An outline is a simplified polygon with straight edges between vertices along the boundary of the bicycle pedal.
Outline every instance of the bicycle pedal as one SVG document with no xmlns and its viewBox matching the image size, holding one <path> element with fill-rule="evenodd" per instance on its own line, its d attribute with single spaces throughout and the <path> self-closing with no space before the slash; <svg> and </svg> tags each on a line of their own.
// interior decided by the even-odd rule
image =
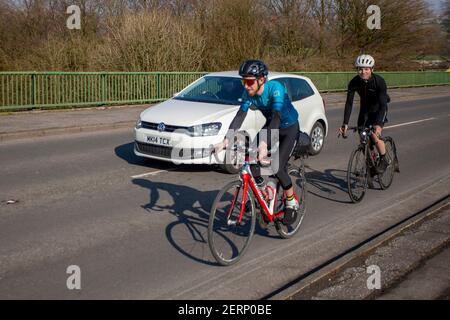
<svg viewBox="0 0 450 320">
<path fill-rule="evenodd" d="M 260 213 L 258 217 L 259 226 L 263 229 L 267 229 L 269 225 L 270 222 L 265 219 Z"/>
<path fill-rule="evenodd" d="M 294 211 L 292 215 L 288 216 L 285 215 L 282 221 L 281 221 L 283 225 L 288 226 L 289 226 L 294 223 L 297 219 L 298 214 L 297 211 Z"/>
</svg>

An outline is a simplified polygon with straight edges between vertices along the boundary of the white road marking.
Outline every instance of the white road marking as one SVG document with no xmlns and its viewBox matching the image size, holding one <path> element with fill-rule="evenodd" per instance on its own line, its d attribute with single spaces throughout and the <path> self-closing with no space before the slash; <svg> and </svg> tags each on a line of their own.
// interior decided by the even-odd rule
<svg viewBox="0 0 450 320">
<path fill-rule="evenodd" d="M 174 169 L 162 170 L 154 171 L 138 175 L 131 176 L 131 178 L 135 179 L 158 174 L 159 173 L 173 171 L 179 169 L 177 168 L 172 168 Z"/>
<path fill-rule="evenodd" d="M 397 127 L 409 125 L 423 122 L 437 119 L 433 117 L 431 118 L 429 118 L 415 121 L 399 124 L 385 127 L 384 129 L 394 128 Z"/>
</svg>

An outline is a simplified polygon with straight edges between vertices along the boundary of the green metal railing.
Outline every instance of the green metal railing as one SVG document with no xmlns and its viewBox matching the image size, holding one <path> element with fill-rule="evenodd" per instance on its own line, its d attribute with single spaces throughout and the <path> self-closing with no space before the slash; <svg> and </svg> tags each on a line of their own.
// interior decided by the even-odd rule
<svg viewBox="0 0 450 320">
<path fill-rule="evenodd" d="M 388 88 L 411 87 L 420 86 L 443 85 L 450 84 L 450 72 L 433 72 L 377 72 L 377 74 L 381 75 L 386 81 Z M 342 91 L 346 90 L 349 82 L 356 74 L 355 72 L 294 72 L 292 73 L 305 76 L 311 79 L 320 92 L 333 91 Z"/>
<path fill-rule="evenodd" d="M 154 102 L 166 99 L 206 73 L 197 72 L 183 73 L 157 72 L 129 72 L 125 73 L 115 72 L 102 73 L 94 72 L 0 72 L 0 110 L 31 108 L 68 107 L 77 106 L 124 104 L 134 104 Z"/>
<path fill-rule="evenodd" d="M 207 73 L 204 72 L 68 72 L 0 72 L 0 111 L 16 109 L 46 108 L 124 104 L 137 104 L 154 102 L 164 100 L 169 98 L 195 80 Z M 379 72 L 385 79 L 389 87 L 403 87 L 450 84 L 450 72 Z M 345 90 L 349 81 L 355 76 L 355 72 L 293 72 L 310 78 L 321 92 Z"/>
</svg>

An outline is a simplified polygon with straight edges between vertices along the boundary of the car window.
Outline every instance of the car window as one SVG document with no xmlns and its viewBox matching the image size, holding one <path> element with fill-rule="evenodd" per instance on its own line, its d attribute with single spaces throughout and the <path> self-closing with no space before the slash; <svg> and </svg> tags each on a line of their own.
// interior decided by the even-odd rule
<svg viewBox="0 0 450 320">
<path fill-rule="evenodd" d="M 291 101 L 292 101 L 292 96 L 291 85 L 289 79 L 290 78 L 278 78 L 273 80 L 280 82 L 285 88 Z"/>
<path fill-rule="evenodd" d="M 296 78 L 289 78 L 291 93 L 291 101 L 296 101 L 304 99 L 313 95 L 314 95 L 314 92 L 310 85 L 305 80 Z"/>
<path fill-rule="evenodd" d="M 239 105 L 244 91 L 244 88 L 241 82 L 240 78 L 211 76 L 205 76 L 193 86 L 191 86 L 182 91 L 175 99 L 200 102 L 217 103 Z"/>
</svg>

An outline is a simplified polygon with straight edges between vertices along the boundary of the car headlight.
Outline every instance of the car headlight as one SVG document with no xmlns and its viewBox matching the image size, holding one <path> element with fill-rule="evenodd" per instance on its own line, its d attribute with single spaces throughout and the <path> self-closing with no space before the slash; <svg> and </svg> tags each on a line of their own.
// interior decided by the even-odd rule
<svg viewBox="0 0 450 320">
<path fill-rule="evenodd" d="M 208 123 L 206 124 L 196 125 L 188 128 L 188 134 L 195 137 L 198 136 L 210 136 L 217 135 L 219 132 L 221 128 L 222 124 L 220 123 Z"/>
<path fill-rule="evenodd" d="M 139 117 L 136 123 L 135 128 L 138 129 L 142 128 L 142 121 L 140 117 Z"/>
</svg>

